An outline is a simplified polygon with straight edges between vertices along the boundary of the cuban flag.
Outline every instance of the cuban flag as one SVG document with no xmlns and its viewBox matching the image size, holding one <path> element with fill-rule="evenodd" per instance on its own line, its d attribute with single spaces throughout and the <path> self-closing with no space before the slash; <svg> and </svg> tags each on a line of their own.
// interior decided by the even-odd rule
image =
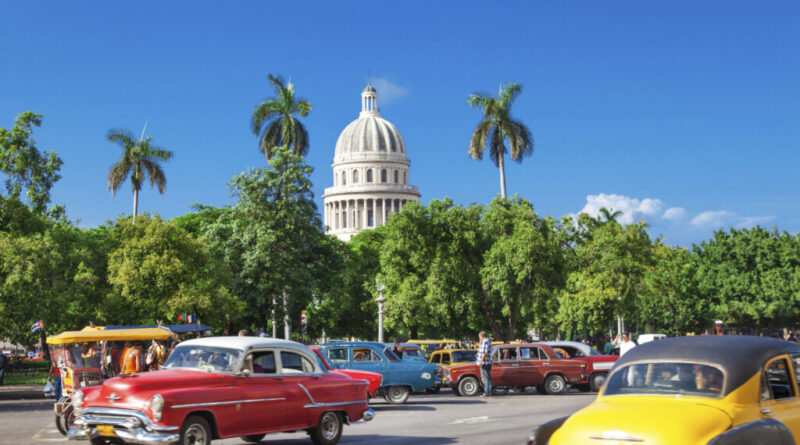
<svg viewBox="0 0 800 445">
<path fill-rule="evenodd" d="M 32 325 L 31 332 L 34 333 L 38 331 L 39 330 L 44 328 L 43 321 L 40 319 Z"/>
<path fill-rule="evenodd" d="M 193 323 L 196 321 L 196 317 L 195 314 L 190 314 L 188 315 L 187 316 L 187 323 Z"/>
</svg>

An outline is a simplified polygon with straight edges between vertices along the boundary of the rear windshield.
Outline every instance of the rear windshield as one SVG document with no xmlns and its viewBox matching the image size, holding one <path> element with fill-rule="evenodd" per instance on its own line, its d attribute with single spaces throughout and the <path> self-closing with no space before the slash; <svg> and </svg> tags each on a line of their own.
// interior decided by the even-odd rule
<svg viewBox="0 0 800 445">
<path fill-rule="evenodd" d="M 623 366 L 612 374 L 607 381 L 604 396 L 617 395 L 646 394 L 657 395 L 683 395 L 715 398 L 721 396 L 724 385 L 724 374 L 720 369 L 708 365 L 696 363 L 660 362 L 656 363 L 642 363 Z"/>
<path fill-rule="evenodd" d="M 388 348 L 387 348 L 385 349 L 384 350 L 384 354 L 389 361 L 400 361 L 400 358 L 396 357 L 398 356 Z"/>
</svg>

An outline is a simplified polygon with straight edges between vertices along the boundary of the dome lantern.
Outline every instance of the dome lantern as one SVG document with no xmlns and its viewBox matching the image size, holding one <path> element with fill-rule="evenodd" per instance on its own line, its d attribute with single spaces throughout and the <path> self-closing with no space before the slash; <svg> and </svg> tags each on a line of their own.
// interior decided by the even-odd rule
<svg viewBox="0 0 800 445">
<path fill-rule="evenodd" d="M 363 90 L 361 95 L 362 99 L 362 109 L 359 117 L 369 116 L 379 116 L 379 112 L 377 104 L 377 93 L 374 87 L 369 83 Z"/>
</svg>

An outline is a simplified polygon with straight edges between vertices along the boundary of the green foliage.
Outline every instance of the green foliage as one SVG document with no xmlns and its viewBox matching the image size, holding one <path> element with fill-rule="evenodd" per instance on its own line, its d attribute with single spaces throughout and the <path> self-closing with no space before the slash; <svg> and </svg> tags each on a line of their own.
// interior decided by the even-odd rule
<svg viewBox="0 0 800 445">
<path fill-rule="evenodd" d="M 760 227 L 750 229 L 732 229 L 727 233 L 721 230 L 714 233 L 713 239 L 694 247 L 695 258 L 697 262 L 698 285 L 701 292 L 710 302 L 715 317 L 722 320 L 728 327 L 776 327 L 795 324 L 800 310 L 800 238 L 784 232 L 770 231 Z"/>
<path fill-rule="evenodd" d="M 59 171 L 63 162 L 53 150 L 46 154 L 42 153 L 36 148 L 35 143 L 31 136 L 33 131 L 32 126 L 40 127 L 42 120 L 42 115 L 27 111 L 17 116 L 14 127 L 10 130 L 0 127 L 0 172 L 6 176 L 5 186 L 9 197 L 19 200 L 24 189 L 25 198 L 31 210 L 37 214 L 45 214 L 47 204 L 50 202 L 50 191 L 52 187 L 60 178 Z"/>
<path fill-rule="evenodd" d="M 294 117 L 297 113 L 302 117 L 306 117 L 311 110 L 310 102 L 301 97 L 295 97 L 294 85 L 290 82 L 286 83 L 282 77 L 270 74 L 268 78 L 276 97 L 263 100 L 257 105 L 252 114 L 251 121 L 251 128 L 254 134 L 259 137 L 259 148 L 268 161 L 273 158 L 276 148 L 283 146 L 292 148 L 292 152 L 297 155 L 303 156 L 308 153 L 309 143 L 309 137 L 307 131 L 301 122 Z"/>
<path fill-rule="evenodd" d="M 178 314 L 195 313 L 202 322 L 217 326 L 223 325 L 227 316 L 236 315 L 244 309 L 236 298 L 230 295 L 227 285 L 231 282 L 231 273 L 224 263 L 217 261 L 208 254 L 202 242 L 195 240 L 173 223 L 166 222 L 157 216 L 151 218 L 145 214 L 135 225 L 129 217 L 118 220 L 111 233 L 117 247 L 108 255 L 108 280 L 111 290 L 99 313 L 101 321 L 119 324 L 155 323 L 158 319 L 164 321 L 175 320 Z"/>
</svg>

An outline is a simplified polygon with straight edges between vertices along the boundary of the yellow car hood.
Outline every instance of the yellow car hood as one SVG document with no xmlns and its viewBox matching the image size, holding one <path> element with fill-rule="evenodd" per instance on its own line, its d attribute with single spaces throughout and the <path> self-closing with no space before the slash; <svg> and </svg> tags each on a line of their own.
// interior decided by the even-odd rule
<svg viewBox="0 0 800 445">
<path fill-rule="evenodd" d="M 635 444 L 660 445 L 704 445 L 709 440 L 732 425 L 731 417 L 722 409 L 703 403 L 702 399 L 638 396 L 618 396 L 598 400 L 570 417 L 552 436 L 549 445 L 631 445 Z"/>
</svg>

